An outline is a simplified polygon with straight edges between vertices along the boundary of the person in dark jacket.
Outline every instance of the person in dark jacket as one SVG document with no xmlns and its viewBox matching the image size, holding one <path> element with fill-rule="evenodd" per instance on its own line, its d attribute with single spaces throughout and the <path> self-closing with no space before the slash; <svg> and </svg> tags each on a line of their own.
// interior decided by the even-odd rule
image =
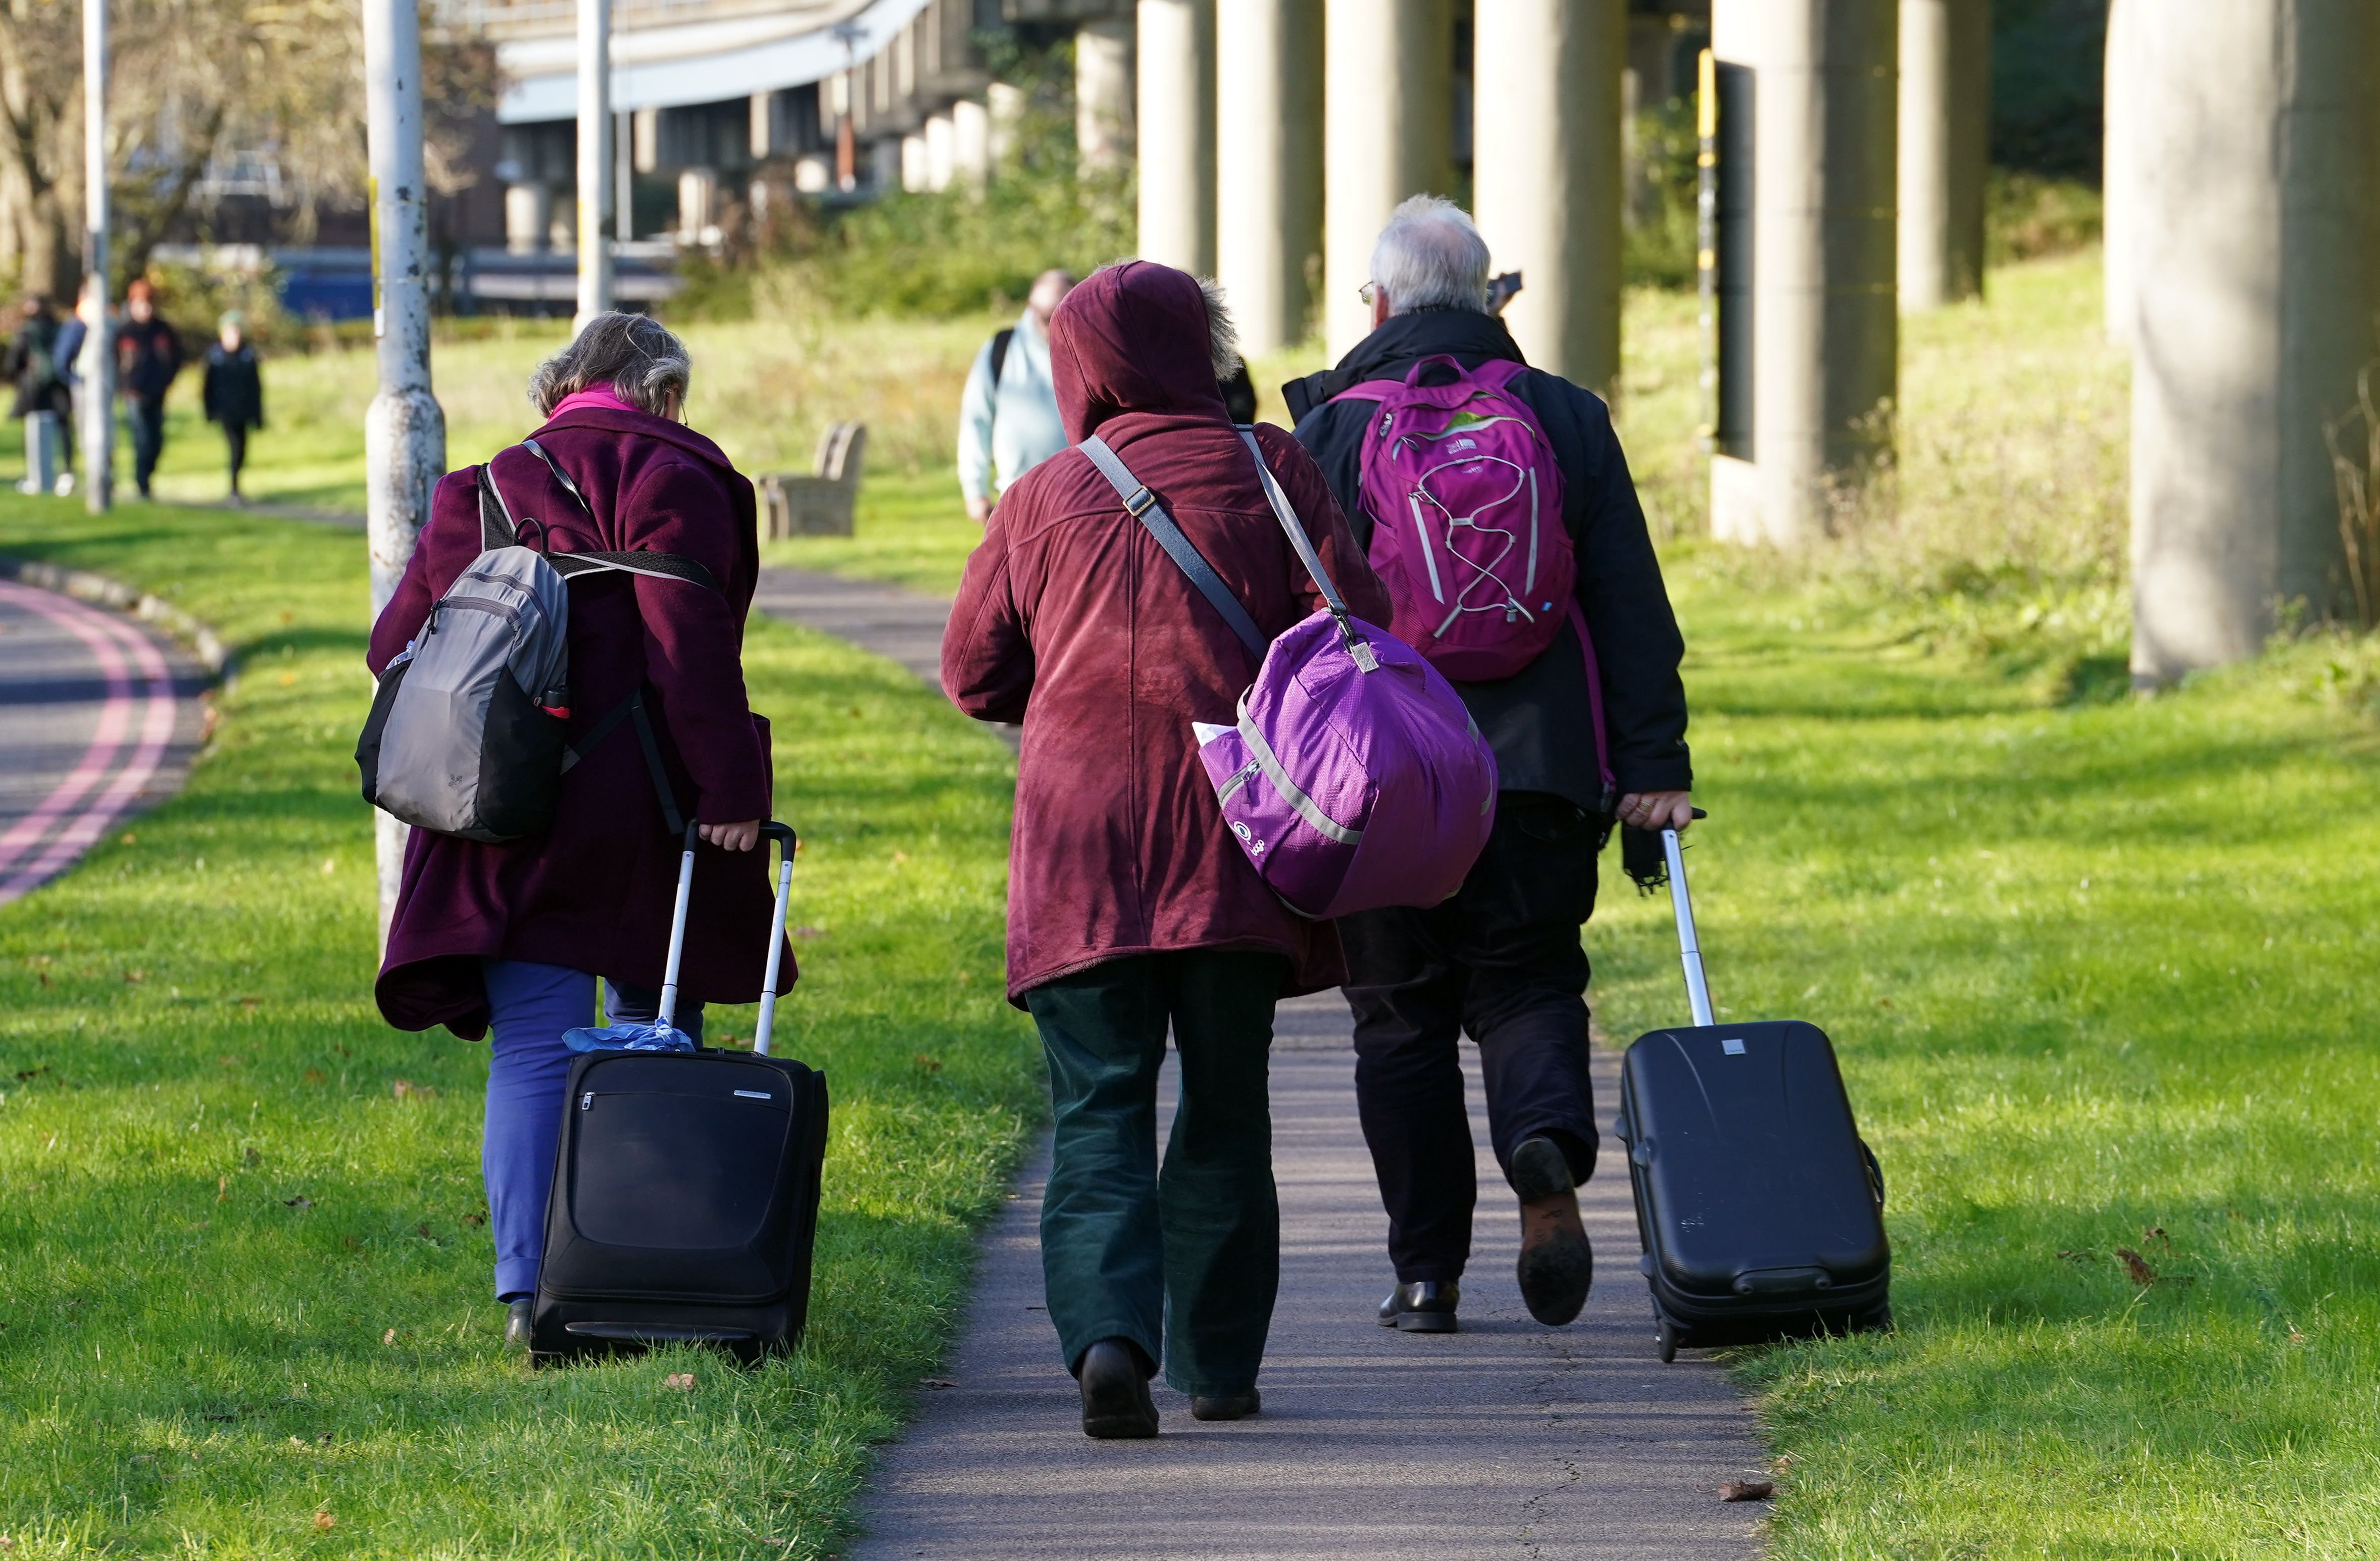
<svg viewBox="0 0 2380 1561">
<path fill-rule="evenodd" d="M 1275 999 L 1339 985 L 1345 974 L 1332 926 L 1302 920 L 1277 900 L 1230 835 L 1196 750 L 1192 722 L 1227 724 L 1257 664 L 1078 447 L 1037 466 L 1008 489 L 967 563 L 942 645 L 942 684 L 962 710 L 979 720 L 1022 722 L 1006 937 L 1010 1000 L 1033 1014 L 1048 1059 L 1057 1130 L 1040 1229 L 1049 1306 L 1065 1363 L 1079 1380 L 1085 1433 L 1099 1437 L 1156 1435 L 1159 1422 L 1146 1383 L 1160 1362 L 1199 1420 L 1237 1420 L 1259 1409 L 1257 1381 L 1279 1278 L 1279 1215 L 1270 1162 L 1266 1073 Z M 1321 604 L 1263 494 L 1254 458 L 1228 421 L 1219 385 L 1238 359 L 1221 300 L 1184 272 L 1131 261 L 1099 271 L 1068 296 L 1051 322 L 1050 365 L 1067 440 L 1097 434 L 1168 511 L 1269 637 L 1288 630 Z M 1310 459 L 1285 432 L 1266 427 L 1256 437 L 1329 572 L 1355 616 L 1383 623 L 1387 599 Z M 1155 1150 L 1156 1087 L 1170 1027 L 1182 1061 L 1182 1099 L 1160 1173 Z"/>
<path fill-rule="evenodd" d="M 50 412 L 55 417 L 60 443 L 61 473 L 71 471 L 74 459 L 74 422 L 70 367 L 61 359 L 61 327 L 48 297 L 36 295 L 24 301 L 21 324 L 10 342 L 0 368 L 16 388 L 10 417 L 20 421 L 32 412 Z"/>
<path fill-rule="evenodd" d="M 1341 920 L 1354 1019 L 1358 1106 L 1388 1213 L 1396 1284 L 1378 1310 L 1380 1323 L 1414 1331 L 1453 1331 L 1477 1182 L 1456 1044 L 1465 1031 L 1479 1046 L 1495 1156 L 1522 1203 L 1521 1290 L 1534 1316 L 1555 1325 L 1575 1318 L 1588 1292 L 1592 1262 L 1573 1189 L 1592 1172 L 1597 1142 L 1588 1075 L 1587 961 L 1579 934 L 1595 903 L 1598 853 L 1615 822 L 1639 832 L 1686 826 L 1692 813 L 1680 636 L 1624 458 L 1604 401 L 1551 373 L 1529 371 L 1512 386 L 1542 426 L 1563 475 L 1563 516 L 1577 559 L 1576 597 L 1597 656 L 1616 796 L 1604 794 L 1585 656 L 1570 627 L 1524 670 L 1500 681 L 1455 685 L 1497 757 L 1500 792 L 1491 841 L 1456 896 L 1434 909 L 1382 909 Z M 1523 356 L 1488 304 L 1488 249 L 1468 216 L 1447 201 L 1419 196 L 1400 206 L 1377 242 L 1368 288 L 1376 328 L 1333 369 L 1283 387 L 1297 430 L 1367 548 L 1374 520 L 1362 507 L 1363 434 L 1379 401 L 1333 398 L 1367 380 L 1402 380 L 1423 358 L 1447 353 L 1466 368 Z"/>
<path fill-rule="evenodd" d="M 152 477 L 164 443 L 164 399 L 184 362 L 177 333 L 157 311 L 153 286 L 145 278 L 135 278 L 127 289 L 126 317 L 115 333 L 117 388 L 127 410 L 134 445 L 136 486 L 141 499 L 151 498 Z"/>
<path fill-rule="evenodd" d="M 759 569 L 754 489 L 711 441 L 680 423 L 691 364 L 678 339 L 648 317 L 601 314 L 530 379 L 530 398 L 545 421 L 534 435 L 586 495 L 584 509 L 534 454 L 517 446 L 439 480 L 429 522 L 370 639 L 369 667 L 377 676 L 420 630 L 431 607 L 482 551 L 478 484 L 491 472 L 513 515 L 539 518 L 551 552 L 657 551 L 696 559 L 717 586 L 606 572 L 570 586 L 568 741 L 575 747 L 640 688 L 652 713 L 670 793 L 700 833 L 675 1026 L 698 1040 L 702 1002 L 754 1002 L 763 982 L 772 892 L 755 844 L 770 811 L 771 776 L 767 726 L 749 707 L 740 665 L 741 636 Z M 659 1004 L 680 854 L 631 725 L 617 722 L 563 780 L 553 823 L 543 834 L 495 844 L 412 831 L 375 995 L 387 1022 L 411 1031 L 440 1024 L 467 1040 L 493 1031 L 482 1170 L 496 1245 L 495 1291 L 509 1307 L 507 1343 L 525 1347 L 568 1065 L 565 1031 L 591 1023 L 600 975 L 611 1023 L 651 1019 Z"/>
<path fill-rule="evenodd" d="M 244 340 L 244 319 L 238 311 L 228 311 L 220 318 L 218 341 L 210 347 L 203 364 L 202 400 L 205 418 L 220 425 L 226 444 L 229 471 L 229 500 L 236 505 L 245 501 L 239 485 L 249 430 L 264 427 L 263 401 L 259 363 L 255 352 Z"/>
</svg>

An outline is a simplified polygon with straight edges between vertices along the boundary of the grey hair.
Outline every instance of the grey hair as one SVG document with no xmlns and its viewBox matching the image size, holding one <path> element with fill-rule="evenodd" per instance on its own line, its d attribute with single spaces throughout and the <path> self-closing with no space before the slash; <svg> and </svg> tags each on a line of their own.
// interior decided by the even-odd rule
<svg viewBox="0 0 2380 1561">
<path fill-rule="evenodd" d="M 1449 199 L 1418 194 L 1398 204 L 1377 239 L 1371 260 L 1371 278 L 1388 294 L 1393 313 L 1403 314 L 1425 309 L 1447 309 L 1486 312 L 1489 254 L 1488 247 L 1471 216 Z"/>
<path fill-rule="evenodd" d="M 1199 278 L 1199 286 L 1204 299 L 1208 324 L 1210 360 L 1218 382 L 1232 379 L 1243 365 L 1236 325 L 1230 311 L 1225 291 L 1219 282 L 1211 278 Z"/>
<path fill-rule="evenodd" d="M 567 347 L 540 364 L 528 379 L 528 396 L 540 415 L 549 415 L 561 401 L 577 392 L 606 384 L 631 406 L 655 416 L 665 416 L 673 395 L 682 406 L 690 382 L 691 358 L 680 339 L 650 317 L 612 311 L 593 317 Z"/>
</svg>

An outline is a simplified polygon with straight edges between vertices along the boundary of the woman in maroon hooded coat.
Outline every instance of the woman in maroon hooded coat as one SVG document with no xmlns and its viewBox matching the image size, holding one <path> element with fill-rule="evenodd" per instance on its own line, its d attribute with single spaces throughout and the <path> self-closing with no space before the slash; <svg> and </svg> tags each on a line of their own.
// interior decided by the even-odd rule
<svg viewBox="0 0 2380 1561">
<path fill-rule="evenodd" d="M 1050 1312 L 1082 1392 L 1084 1428 L 1092 1436 L 1153 1436 L 1158 1419 L 1146 1384 L 1160 1360 L 1199 1420 L 1237 1419 L 1257 1409 L 1257 1377 L 1278 1280 L 1278 1208 L 1270 1169 L 1266 1056 L 1276 999 L 1336 985 L 1344 978 L 1335 933 L 1283 908 L 1230 838 L 1195 747 L 1192 721 L 1229 724 L 1257 662 L 1078 449 L 1038 466 L 1009 489 L 966 567 L 943 644 L 944 688 L 971 716 L 1023 723 L 1009 890 L 1010 998 L 1034 1014 L 1048 1058 L 1058 1127 L 1041 1228 Z M 1101 270 L 1068 295 L 1050 327 L 1053 379 L 1069 441 L 1098 434 L 1160 502 L 1268 636 L 1287 630 L 1322 604 L 1262 494 L 1252 457 L 1229 421 L 1217 382 L 1239 361 L 1221 301 L 1185 273 L 1137 261 Z M 1265 457 L 1355 616 L 1383 623 L 1390 605 L 1318 470 L 1285 431 L 1258 430 Z M 1155 1087 L 1170 1026 L 1182 1063 L 1181 1101 L 1160 1177 L 1154 1153 Z"/>
<path fill-rule="evenodd" d="M 570 743 L 575 750 L 605 717 L 642 689 L 674 804 L 713 848 L 698 851 L 675 1024 L 698 1041 L 702 1001 L 752 1002 L 762 983 L 771 894 L 755 844 L 771 805 L 767 725 L 749 710 L 740 667 L 741 633 L 758 572 L 754 491 L 712 442 L 679 423 L 691 366 L 679 340 L 650 318 L 601 314 L 531 378 L 529 397 L 546 421 L 534 436 L 586 495 L 584 507 L 534 454 L 517 446 L 439 482 L 430 521 L 370 638 L 370 666 L 382 669 L 419 629 L 431 605 L 482 551 L 478 484 L 489 472 L 528 538 L 536 519 L 552 552 L 655 551 L 703 564 L 718 588 L 642 575 L 596 573 L 569 587 Z M 592 1022 L 598 975 L 613 1023 L 651 1018 L 659 1001 L 679 856 L 632 723 L 617 723 L 563 780 L 554 823 L 544 834 L 493 845 L 413 831 L 375 996 L 390 1024 L 416 1031 L 440 1023 L 467 1040 L 493 1031 L 482 1169 L 497 1250 L 496 1291 L 510 1306 L 507 1342 L 525 1345 L 569 1059 L 562 1032 Z"/>
</svg>

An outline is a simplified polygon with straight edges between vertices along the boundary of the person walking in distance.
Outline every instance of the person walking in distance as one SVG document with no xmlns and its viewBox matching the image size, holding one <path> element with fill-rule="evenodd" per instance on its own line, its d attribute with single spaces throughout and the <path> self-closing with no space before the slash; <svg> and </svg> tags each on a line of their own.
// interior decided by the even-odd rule
<svg viewBox="0 0 2380 1561">
<path fill-rule="evenodd" d="M 54 414 L 60 441 L 60 471 L 71 471 L 74 458 L 74 414 L 70 367 L 61 357 L 62 329 L 47 296 L 34 295 L 24 301 L 20 326 L 8 344 L 1 369 L 15 386 L 16 395 L 10 416 L 19 421 L 35 411 Z"/>
<path fill-rule="evenodd" d="M 1048 332 L 1054 312 L 1075 282 L 1071 274 L 1053 268 L 1036 278 L 1018 323 L 993 335 L 977 353 L 963 393 L 957 444 L 957 466 L 969 518 L 985 524 L 1003 492 L 1026 471 L 1068 445 L 1053 388 Z"/>
<path fill-rule="evenodd" d="M 244 340 L 244 317 L 235 310 L 221 316 L 218 340 L 209 348 L 204 362 L 202 397 L 205 417 L 221 427 L 227 449 L 229 501 L 237 506 L 245 502 L 240 484 L 249 432 L 264 428 L 264 416 L 260 368 L 254 349 Z"/>
<path fill-rule="evenodd" d="M 115 333 L 117 386 L 130 422 L 134 448 L 136 489 L 142 499 L 151 498 L 152 478 L 164 444 L 164 400 L 184 362 L 177 334 L 157 311 L 154 287 L 145 278 L 135 278 L 127 288 L 126 317 Z"/>
<path fill-rule="evenodd" d="M 1692 815 L 1681 638 L 1607 404 L 1556 375 L 1528 369 L 1507 330 L 1488 310 L 1488 250 L 1469 217 L 1449 201 L 1418 196 L 1399 206 L 1376 243 L 1366 297 L 1376 328 L 1333 369 L 1283 387 L 1297 430 L 1400 602 L 1394 629 L 1448 674 L 1496 754 L 1500 789 L 1490 842 L 1457 895 L 1432 909 L 1382 909 L 1343 918 L 1361 1120 L 1387 1209 L 1395 1282 L 1378 1321 L 1411 1332 L 1452 1332 L 1471 1237 L 1477 1180 L 1457 1047 L 1465 1031 L 1479 1048 L 1495 1157 L 1522 1206 L 1519 1287 L 1533 1317 L 1557 1326 L 1576 1317 L 1589 1291 L 1593 1264 L 1574 1191 L 1596 1164 L 1583 926 L 1594 909 L 1598 854 L 1616 821 L 1638 882 L 1658 882 L 1659 827 L 1686 828 Z M 1560 530 L 1527 534 L 1572 562 L 1561 589 L 1519 594 L 1517 559 L 1483 557 L 1484 528 L 1552 527 L 1558 491 Z M 1498 634 L 1512 634 L 1502 664 L 1491 652 Z M 1479 484 L 1470 496 L 1442 504 L 1463 482 Z"/>
<path fill-rule="evenodd" d="M 528 543 L 551 553 L 667 554 L 700 565 L 709 580 L 606 573 L 570 586 L 566 705 L 566 741 L 581 758 L 563 777 L 552 823 L 542 833 L 491 843 L 417 828 L 410 833 L 375 996 L 383 1018 L 401 1031 L 445 1028 L 466 1041 L 492 1036 L 481 1157 L 508 1347 L 527 1348 L 569 1064 L 566 1031 L 593 1023 L 599 976 L 610 1023 L 652 1022 L 660 1006 L 681 848 L 671 809 L 700 822 L 674 1027 L 699 1043 L 704 1002 L 754 1002 L 761 990 L 773 892 L 756 843 L 771 808 L 769 726 L 748 705 L 740 642 L 759 570 L 755 490 L 711 441 L 682 422 L 692 362 L 678 338 L 644 315 L 600 313 L 529 378 L 529 397 L 541 421 L 534 439 L 438 481 L 428 525 L 370 638 L 368 668 L 378 677 L 408 647 L 436 604 L 482 553 L 481 482 L 492 482 Z M 623 721 L 637 698 L 651 717 Z"/>
<path fill-rule="evenodd" d="M 1257 1381 L 1279 1277 L 1279 1207 L 1271 1171 L 1267 1065 L 1276 998 L 1337 986 L 1345 975 L 1332 925 L 1301 919 L 1276 898 L 1230 834 L 1198 755 L 1193 722 L 1227 724 L 1257 664 L 1235 631 L 1176 567 L 1080 443 L 1093 436 L 1169 513 L 1264 635 L 1278 636 L 1319 608 L 1321 597 L 1271 511 L 1251 452 L 1229 421 L 1218 385 L 1239 356 L 1220 295 L 1183 272 L 1141 261 L 1099 270 L 1054 312 L 1050 358 L 1070 449 L 1034 470 L 1007 493 L 967 563 L 942 645 L 941 681 L 961 710 L 979 720 L 1022 722 L 1007 921 L 1009 1000 L 1033 1015 L 1047 1057 L 1057 1126 L 1040 1229 L 1049 1311 L 1065 1364 L 1079 1381 L 1083 1430 L 1094 1438 L 1155 1436 L 1160 1421 L 1147 1382 L 1160 1365 L 1200 1421 L 1236 1421 L 1260 1409 Z M 1311 462 L 1286 433 L 1266 426 L 1254 437 L 1353 613 L 1377 622 L 1389 603 Z M 1160 1170 L 1155 1144 L 1156 1087 L 1170 1030 L 1181 1060 L 1181 1099 Z"/>
</svg>

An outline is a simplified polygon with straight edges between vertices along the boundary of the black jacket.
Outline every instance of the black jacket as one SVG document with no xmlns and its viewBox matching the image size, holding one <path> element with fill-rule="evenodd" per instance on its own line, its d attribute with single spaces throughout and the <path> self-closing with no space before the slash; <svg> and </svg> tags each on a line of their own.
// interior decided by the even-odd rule
<svg viewBox="0 0 2380 1561">
<path fill-rule="evenodd" d="M 210 346 L 204 362 L 202 398 L 205 419 L 229 427 L 262 428 L 264 421 L 260 372 L 254 349 L 244 344 L 235 351 L 225 349 L 219 342 Z"/>
<path fill-rule="evenodd" d="M 162 400 L 182 367 L 182 350 L 176 332 L 159 315 L 144 323 L 127 318 L 116 328 L 114 338 L 117 356 L 116 379 L 118 394 L 146 401 Z"/>
<path fill-rule="evenodd" d="M 35 410 L 59 411 L 70 406 L 69 393 L 63 378 L 57 350 L 60 327 L 56 319 L 43 312 L 27 319 L 8 346 L 0 370 L 16 386 L 16 397 L 10 416 L 19 419 Z"/>
<path fill-rule="evenodd" d="M 1576 595 L 1598 656 L 1611 768 L 1621 793 L 1689 789 L 1693 774 L 1684 736 L 1688 715 L 1679 669 L 1683 646 L 1621 448 L 1603 400 L 1550 373 L 1533 371 L 1515 379 L 1512 388 L 1542 425 L 1564 476 L 1564 517 L 1578 561 Z M 1500 320 L 1469 311 L 1432 311 L 1394 317 L 1361 342 L 1332 370 L 1287 384 L 1282 390 L 1297 429 L 1364 545 L 1369 547 L 1372 522 L 1362 507 L 1360 468 L 1363 434 L 1378 401 L 1326 402 L 1367 379 L 1402 379 L 1423 357 L 1450 353 L 1467 369 L 1490 360 L 1524 360 Z M 1585 665 L 1572 629 L 1566 628 L 1536 663 L 1509 679 L 1454 685 L 1495 752 L 1502 789 L 1557 794 L 1593 811 L 1606 808 L 1597 770 Z"/>
</svg>

